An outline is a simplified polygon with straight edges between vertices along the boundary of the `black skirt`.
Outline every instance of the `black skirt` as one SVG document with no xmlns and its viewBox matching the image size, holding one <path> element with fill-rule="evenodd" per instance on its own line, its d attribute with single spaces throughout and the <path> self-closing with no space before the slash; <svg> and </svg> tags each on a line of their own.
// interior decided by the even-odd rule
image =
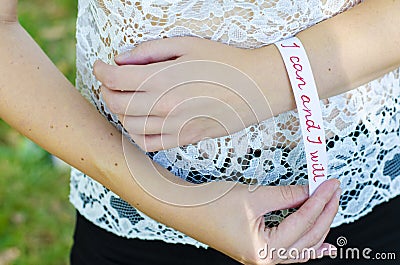
<svg viewBox="0 0 400 265">
<path fill-rule="evenodd" d="M 194 265 L 198 264 L 213 265 L 227 265 L 239 263 L 211 248 L 207 249 L 199 248 L 191 245 L 171 244 L 156 240 L 150 240 L 128 239 L 117 236 L 102 229 L 93 224 L 78 213 L 74 237 L 74 244 L 70 255 L 71 265 L 87 265 L 91 264 L 102 265 L 161 265 L 165 264 L 184 265 Z M 374 208 L 372 213 L 351 224 L 342 225 L 331 230 L 326 241 L 338 247 L 337 257 L 335 259 L 329 258 L 308 262 L 307 264 L 314 265 L 337 264 L 355 264 L 400 265 L 400 260 L 400 196 Z"/>
</svg>

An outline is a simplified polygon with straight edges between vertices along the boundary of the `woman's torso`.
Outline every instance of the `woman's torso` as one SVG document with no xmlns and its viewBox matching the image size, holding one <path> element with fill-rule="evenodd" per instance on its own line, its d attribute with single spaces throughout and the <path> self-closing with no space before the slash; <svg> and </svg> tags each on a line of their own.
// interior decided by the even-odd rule
<svg viewBox="0 0 400 265">
<path fill-rule="evenodd" d="M 97 58 L 111 63 L 114 55 L 134 47 L 139 43 L 157 38 L 180 36 L 197 36 L 244 48 L 257 48 L 296 34 L 300 31 L 353 6 L 361 1 L 313 0 L 304 1 L 284 0 L 221 1 L 203 0 L 153 0 L 139 1 L 117 0 L 80 0 L 77 29 L 77 87 L 113 124 L 122 129 L 115 116 L 110 114 L 100 96 L 97 82 L 92 74 L 92 65 Z M 345 94 L 324 101 L 323 108 L 324 121 L 328 140 L 328 156 L 330 177 L 336 177 L 342 180 L 343 198 L 334 225 L 355 220 L 369 212 L 373 206 L 400 194 L 400 176 L 399 113 L 399 69 L 379 79 Z M 306 184 L 306 169 L 303 145 L 295 111 L 291 111 L 249 127 L 233 135 L 204 141 L 196 144 L 148 154 L 156 161 L 178 176 L 195 183 L 224 179 L 246 183 L 271 185 Z M 71 181 L 71 201 L 83 215 L 100 226 L 117 234 L 125 236 L 197 244 L 191 239 L 169 228 L 157 223 L 131 207 L 101 185 L 73 169 Z M 281 213 L 270 218 L 281 219 Z"/>
</svg>

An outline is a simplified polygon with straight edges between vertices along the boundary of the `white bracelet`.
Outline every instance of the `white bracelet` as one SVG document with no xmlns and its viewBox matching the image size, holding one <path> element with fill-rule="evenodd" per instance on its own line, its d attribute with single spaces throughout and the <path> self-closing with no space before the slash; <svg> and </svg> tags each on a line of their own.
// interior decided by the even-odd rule
<svg viewBox="0 0 400 265">
<path fill-rule="evenodd" d="M 279 50 L 285 64 L 295 98 L 297 108 L 298 112 L 306 155 L 309 185 L 309 194 L 312 195 L 319 185 L 327 179 L 327 159 L 325 135 L 319 97 L 309 61 L 305 51 L 301 42 L 298 38 L 294 37 L 275 43 Z"/>
</svg>

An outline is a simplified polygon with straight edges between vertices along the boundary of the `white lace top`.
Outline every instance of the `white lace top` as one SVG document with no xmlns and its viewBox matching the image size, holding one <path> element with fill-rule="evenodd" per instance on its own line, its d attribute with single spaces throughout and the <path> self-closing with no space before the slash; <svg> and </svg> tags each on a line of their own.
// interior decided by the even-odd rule
<svg viewBox="0 0 400 265">
<path fill-rule="evenodd" d="M 99 95 L 99 84 L 92 74 L 92 64 L 99 58 L 107 62 L 112 62 L 114 54 L 124 51 L 141 42 L 158 38 L 178 36 L 197 36 L 244 48 L 256 48 L 293 35 L 306 28 L 358 4 L 360 0 L 206 0 L 80 0 L 77 27 L 77 86 L 84 96 L 94 104 L 98 110 L 121 130 L 117 118 L 110 114 Z M 400 96 L 399 69 L 348 93 L 322 101 L 324 121 L 327 135 L 329 170 L 331 177 L 339 178 L 342 182 L 343 194 L 339 211 L 332 226 L 354 221 L 371 211 L 374 206 L 400 194 Z M 302 140 L 295 111 L 290 111 L 275 118 L 247 128 L 233 135 L 204 141 L 197 144 L 149 154 L 152 158 L 177 176 L 196 183 L 223 179 L 265 185 L 306 184 L 306 165 Z M 116 234 L 130 238 L 159 239 L 168 242 L 193 244 L 198 246 L 202 244 L 164 225 L 158 223 L 130 206 L 116 195 L 80 172 L 72 169 L 70 200 L 83 215 L 97 225 Z M 278 222 L 288 211 L 272 213 L 266 217 L 267 221 Z M 251 137 L 252 141 L 243 141 L 246 136 Z"/>
</svg>

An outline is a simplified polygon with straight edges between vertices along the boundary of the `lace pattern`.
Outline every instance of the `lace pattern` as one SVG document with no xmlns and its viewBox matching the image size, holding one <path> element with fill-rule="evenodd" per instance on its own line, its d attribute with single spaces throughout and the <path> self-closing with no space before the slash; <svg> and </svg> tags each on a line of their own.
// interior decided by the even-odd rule
<svg viewBox="0 0 400 265">
<path fill-rule="evenodd" d="M 336 0 L 309 0 L 305 1 L 283 0 L 219 0 L 152 0 L 140 1 L 118 0 L 80 0 L 77 27 L 77 88 L 111 122 L 121 130 L 123 129 L 117 118 L 110 113 L 102 100 L 98 89 L 99 85 L 92 74 L 92 65 L 97 58 L 111 63 L 114 55 L 129 49 L 142 42 L 153 39 L 178 36 L 197 36 L 243 48 L 257 48 L 296 34 L 300 31 L 349 8 L 362 1 Z M 321 101 L 328 143 L 328 156 L 330 177 L 338 178 L 342 181 L 343 194 L 339 211 L 332 226 L 354 221 L 371 211 L 374 206 L 395 196 L 400 193 L 400 150 L 399 123 L 400 119 L 399 104 L 400 94 L 399 69 L 350 92 Z M 303 184 L 307 182 L 306 161 L 296 111 L 290 111 L 229 136 L 206 140 L 200 143 L 147 154 L 154 160 L 178 176 L 191 182 L 198 183 L 223 179 L 261 185 L 278 185 Z M 116 234 L 130 238 L 159 239 L 167 242 L 192 244 L 198 246 L 206 246 L 181 233 L 156 222 L 127 204 L 116 195 L 80 172 L 72 169 L 70 202 L 87 218 L 96 224 Z M 266 216 L 266 221 L 275 224 L 291 211 L 281 211 Z"/>
</svg>

